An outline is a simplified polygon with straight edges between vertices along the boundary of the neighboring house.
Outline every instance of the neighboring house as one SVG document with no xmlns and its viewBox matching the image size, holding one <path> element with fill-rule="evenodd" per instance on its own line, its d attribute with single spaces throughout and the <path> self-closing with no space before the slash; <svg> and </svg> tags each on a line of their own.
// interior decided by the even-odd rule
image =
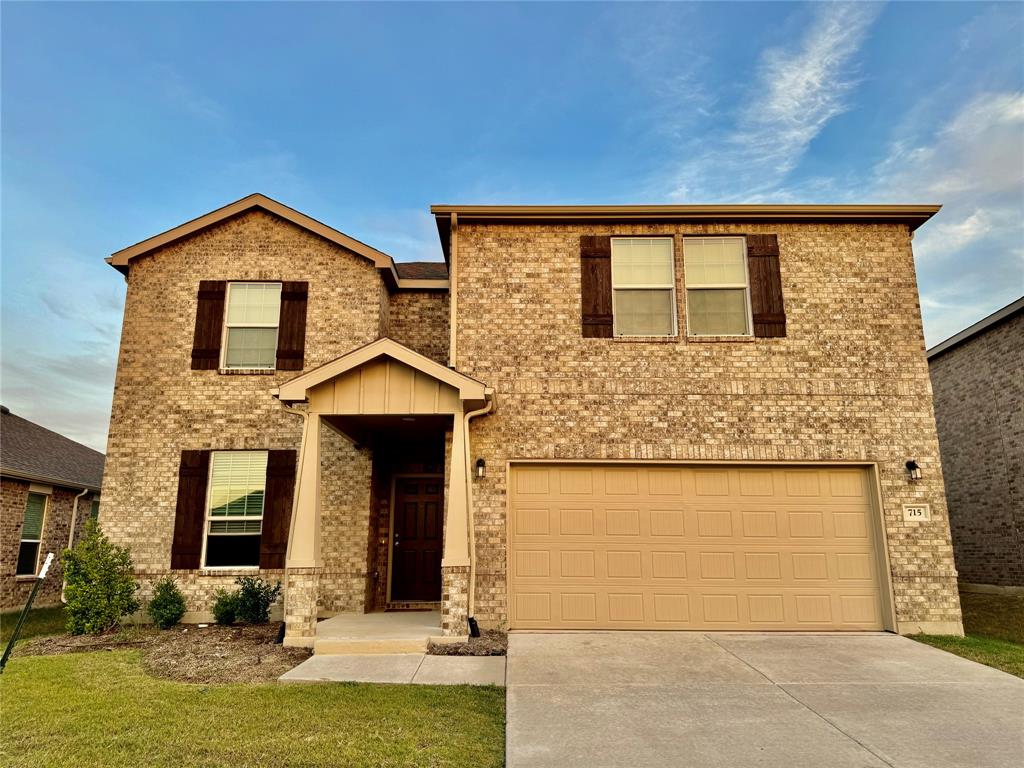
<svg viewBox="0 0 1024 768">
<path fill-rule="evenodd" d="M 1024 588 L 1024 382 L 1024 296 L 927 351 L 956 562 L 962 587 L 978 585 Z"/>
<path fill-rule="evenodd" d="M 482 625 L 529 629 L 643 629 L 870 630 L 962 632 L 910 236 L 938 206 L 658 206 L 572 207 L 437 206 L 433 207 L 446 264 L 406 264 L 268 198 L 253 195 L 110 256 L 128 283 L 106 467 L 102 526 L 115 542 L 130 545 L 145 592 L 155 578 L 174 573 L 187 596 L 191 617 L 208 616 L 215 590 L 250 572 L 283 582 L 286 643 L 312 645 L 316 620 L 336 613 L 439 606 L 446 634 L 465 634 L 469 615 Z M 911 479 L 906 462 L 916 462 L 922 477 Z"/>
<path fill-rule="evenodd" d="M 0 561 L 0 607 L 5 610 L 22 607 L 29 593 L 35 577 L 47 553 L 54 552 L 55 560 L 38 593 L 34 604 L 40 606 L 60 603 L 63 575 L 59 560 L 62 551 L 76 541 L 86 521 L 98 515 L 104 463 L 103 454 L 14 414 L 6 406 L 0 406 Z"/>
</svg>

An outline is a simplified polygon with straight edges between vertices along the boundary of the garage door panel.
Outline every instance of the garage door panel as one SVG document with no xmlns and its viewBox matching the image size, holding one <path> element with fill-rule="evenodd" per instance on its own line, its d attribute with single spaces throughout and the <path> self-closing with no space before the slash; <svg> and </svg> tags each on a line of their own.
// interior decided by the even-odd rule
<svg viewBox="0 0 1024 768">
<path fill-rule="evenodd" d="M 820 629 L 880 629 L 883 624 L 867 472 L 857 469 L 821 469 L 558 466 L 514 467 L 510 487 L 510 624 L 513 628 Z"/>
</svg>

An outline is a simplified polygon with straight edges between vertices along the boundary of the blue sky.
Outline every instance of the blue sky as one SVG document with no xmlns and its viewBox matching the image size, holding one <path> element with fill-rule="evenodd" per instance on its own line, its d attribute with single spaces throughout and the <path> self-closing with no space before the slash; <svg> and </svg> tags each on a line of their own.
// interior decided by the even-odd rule
<svg viewBox="0 0 1024 768">
<path fill-rule="evenodd" d="M 404 260 L 441 258 L 428 207 L 431 203 L 940 202 L 947 206 L 914 240 L 929 346 L 1024 294 L 1024 5 L 971 3 L 831 4 L 630 4 L 6 3 L 2 5 L 2 360 L 0 396 L 14 411 L 100 449 L 104 448 L 124 293 L 123 279 L 102 261 L 110 253 L 254 191 L 263 192 Z"/>
</svg>

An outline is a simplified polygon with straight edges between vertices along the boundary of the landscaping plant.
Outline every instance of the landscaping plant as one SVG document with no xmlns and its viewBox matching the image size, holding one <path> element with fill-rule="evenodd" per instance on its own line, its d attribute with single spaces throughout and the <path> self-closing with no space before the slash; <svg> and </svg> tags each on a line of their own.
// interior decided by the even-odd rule
<svg viewBox="0 0 1024 768">
<path fill-rule="evenodd" d="M 249 624 L 263 624 L 269 622 L 270 608 L 281 592 L 281 586 L 279 582 L 273 587 L 261 578 L 250 576 L 243 576 L 235 580 L 240 587 L 238 592 L 237 619 L 242 622 Z"/>
<path fill-rule="evenodd" d="M 235 623 L 238 606 L 238 599 L 239 595 L 238 591 L 230 592 L 222 588 L 216 590 L 215 595 L 215 600 L 212 608 L 212 612 L 217 623 L 221 625 L 230 625 Z"/>
<path fill-rule="evenodd" d="M 168 576 L 155 583 L 154 594 L 148 606 L 148 613 L 156 625 L 161 629 L 168 629 L 180 621 L 186 610 L 186 602 L 183 594 L 172 577 Z"/>
<path fill-rule="evenodd" d="M 83 538 L 72 548 L 63 550 L 62 562 L 66 584 L 66 628 L 70 634 L 98 634 L 118 626 L 122 618 L 135 612 L 140 607 L 135 595 L 139 587 L 133 577 L 133 564 L 128 548 L 113 545 L 101 531 L 95 520 L 89 520 L 85 525 Z"/>
</svg>

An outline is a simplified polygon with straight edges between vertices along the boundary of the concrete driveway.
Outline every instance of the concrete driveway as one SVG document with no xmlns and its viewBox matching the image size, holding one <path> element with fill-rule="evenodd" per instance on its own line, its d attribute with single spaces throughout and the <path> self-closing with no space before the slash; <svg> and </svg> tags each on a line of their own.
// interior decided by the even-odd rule
<svg viewBox="0 0 1024 768">
<path fill-rule="evenodd" d="M 896 768 L 1013 767 L 1024 765 L 1024 680 L 891 634 L 832 635 L 631 633 L 512 634 L 507 665 L 507 765 L 511 768 L 612 768 L 745 766 Z"/>
</svg>

